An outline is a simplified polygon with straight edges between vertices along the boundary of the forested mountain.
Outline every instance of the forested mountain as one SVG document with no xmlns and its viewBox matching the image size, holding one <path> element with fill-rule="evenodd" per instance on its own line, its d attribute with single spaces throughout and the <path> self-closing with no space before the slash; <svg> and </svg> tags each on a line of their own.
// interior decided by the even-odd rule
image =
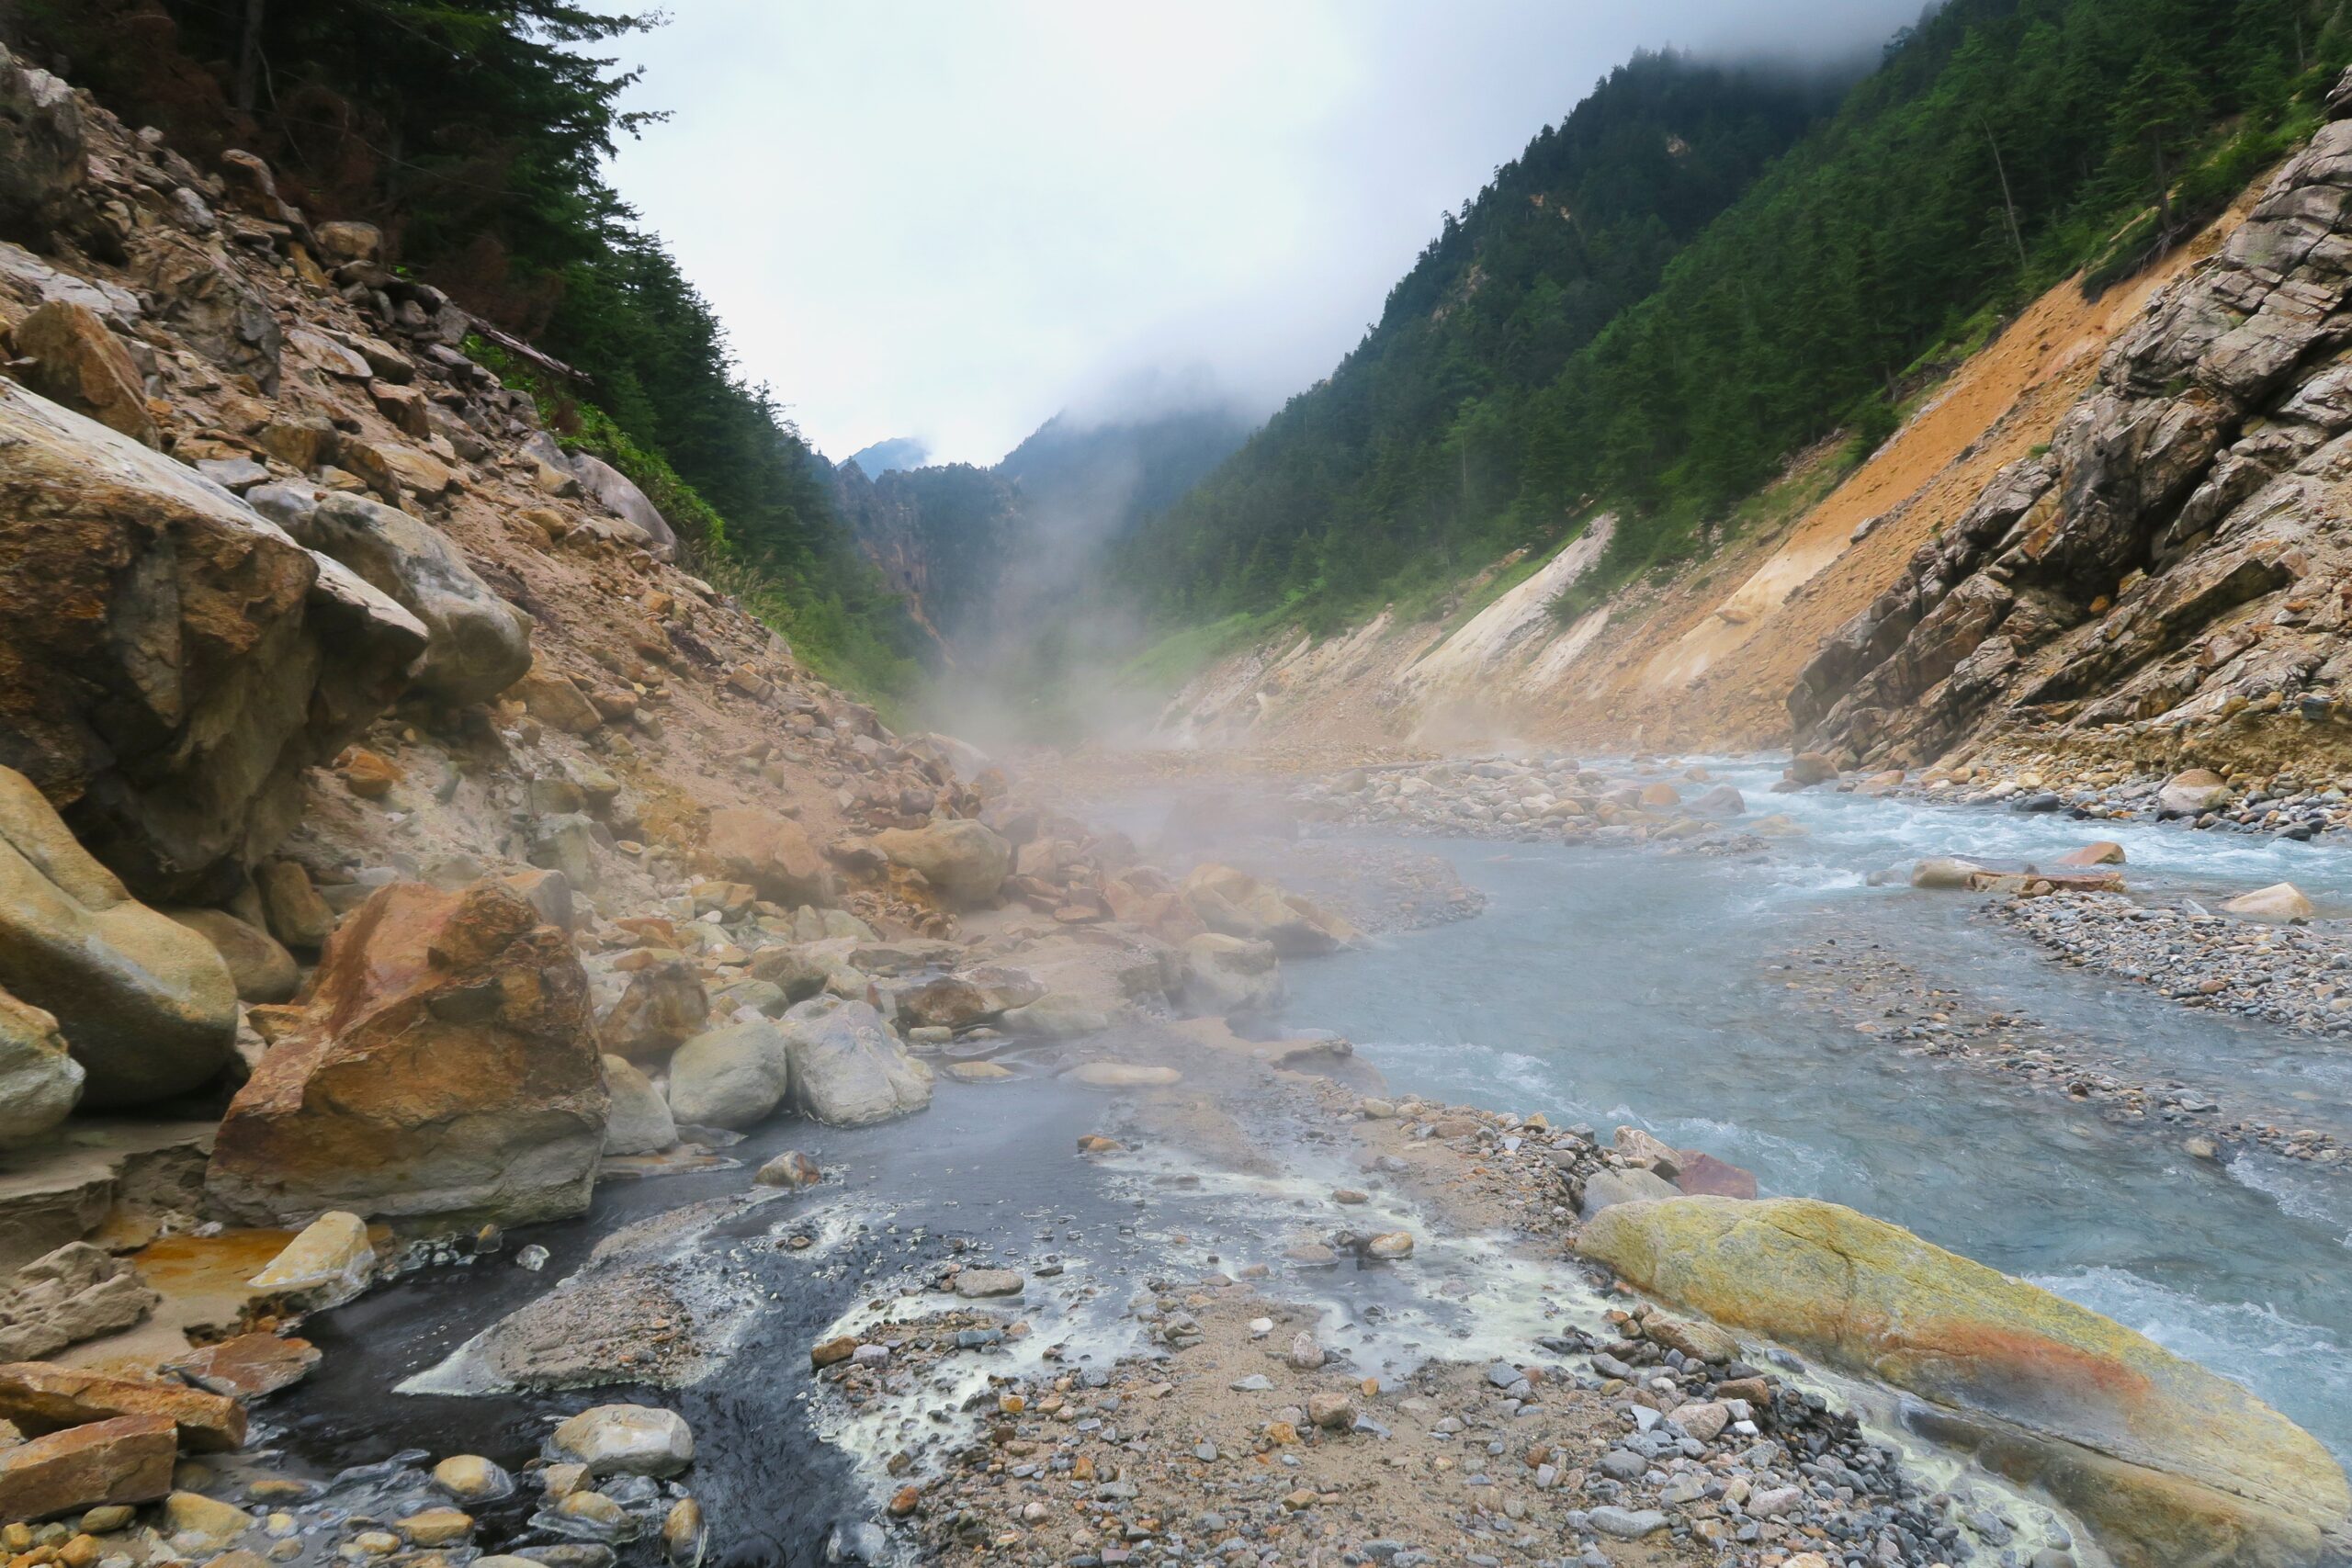
<svg viewBox="0 0 2352 1568">
<path fill-rule="evenodd" d="M 579 374 L 510 360 L 503 368 L 533 390 L 559 434 L 613 461 L 659 503 L 704 570 L 736 589 L 822 671 L 873 691 L 906 687 L 912 676 L 913 628 L 837 519 L 829 466 L 804 443 L 768 388 L 744 379 L 712 309 L 602 177 L 601 162 L 637 124 L 617 104 L 631 77 L 603 49 L 656 23 L 657 15 L 540 0 L 22 0 L 0 12 L 36 57 L 54 61 L 130 118 L 163 128 L 175 148 L 208 167 L 223 148 L 244 147 L 269 160 L 288 199 L 315 218 L 364 219 L 384 230 L 391 262 L 440 287 L 489 323 L 529 338 Z"/>
<path fill-rule="evenodd" d="M 1642 55 L 1611 73 L 1561 124 L 1545 129 L 1443 228 L 1389 295 L 1378 323 L 1325 382 L 1298 396 L 1216 474 L 1121 553 L 1119 570 L 1161 609 L 1184 618 L 1266 604 L 1317 584 L 1340 592 L 1390 579 L 1410 556 L 1491 553 L 1487 536 L 1512 497 L 1498 461 L 1510 414 L 1623 309 L 1652 289 L 1670 257 L 1837 102 L 1835 87 L 1782 74 L 1735 71 L 1668 53 Z"/>
<path fill-rule="evenodd" d="M 2317 96 L 2352 51 L 2335 0 L 1954 0 L 1890 45 L 1883 64 L 1809 131 L 1817 94 L 1660 55 L 1617 71 L 1559 127 L 1545 131 L 1442 231 L 1392 295 L 1379 324 L 1325 383 L 1296 398 L 1236 457 L 1120 553 L 1118 575 L 1170 625 L 1288 606 L 1312 625 L 1339 623 L 1433 575 L 1458 575 L 1514 546 L 1555 540 L 1603 504 L 1625 514 L 1594 590 L 1700 548 L 1794 450 L 1844 425 L 1867 447 L 1893 429 L 1916 362 L 1939 344 L 1963 344 L 2032 294 L 2081 265 L 2100 282 L 2192 229 L 2314 121 Z"/>
<path fill-rule="evenodd" d="M 1252 422 L 1212 391 L 1188 406 L 1110 417 L 1057 414 L 989 468 L 961 464 L 871 472 L 855 457 L 837 469 L 837 505 L 890 585 L 918 601 L 926 625 L 967 663 L 989 661 L 1035 633 L 1034 613 L 1094 579 L 1100 551 L 1185 493 L 1247 438 Z"/>
</svg>

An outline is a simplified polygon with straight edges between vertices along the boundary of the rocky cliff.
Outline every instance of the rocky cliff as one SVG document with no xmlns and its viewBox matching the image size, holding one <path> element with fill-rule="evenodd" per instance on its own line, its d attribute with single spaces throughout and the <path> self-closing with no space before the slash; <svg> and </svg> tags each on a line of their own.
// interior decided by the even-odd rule
<svg viewBox="0 0 2352 1568">
<path fill-rule="evenodd" d="M 1877 762 L 1917 764 L 1975 739 L 2144 758 L 2264 752 L 2304 760 L 2342 755 L 2346 736 L 2338 690 L 2352 663 L 2344 635 L 2352 602 L 2352 554 L 2344 529 L 2352 450 L 2352 80 L 2331 97 L 2332 122 L 2271 181 L 2249 219 L 2211 262 L 2153 299 L 2046 446 L 2006 467 L 1951 525 L 1915 552 L 1892 587 L 1835 635 L 1804 671 L 1789 705 L 1800 739 Z"/>
</svg>

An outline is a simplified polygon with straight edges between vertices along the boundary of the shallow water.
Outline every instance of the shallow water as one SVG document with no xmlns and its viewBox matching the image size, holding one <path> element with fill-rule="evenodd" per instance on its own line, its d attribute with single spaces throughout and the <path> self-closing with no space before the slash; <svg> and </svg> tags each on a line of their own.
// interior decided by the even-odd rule
<svg viewBox="0 0 2352 1568">
<path fill-rule="evenodd" d="M 1976 919 L 1981 898 L 1865 886 L 1869 871 L 1938 852 L 2042 860 L 2095 837 L 2124 843 L 2133 890 L 2208 897 L 2290 877 L 2331 912 L 2352 904 L 2352 853 L 2151 824 L 2098 823 L 1816 793 L 1765 796 L 1775 769 L 1716 766 L 1749 794 L 1751 812 L 1783 809 L 1813 829 L 1758 861 L 1458 840 L 1428 843 L 1490 899 L 1483 917 L 1291 968 L 1294 1021 L 1344 1032 L 1401 1089 L 1610 1126 L 1628 1122 L 1755 1169 L 1766 1190 L 1847 1202 L 2092 1306 L 2246 1385 L 2352 1459 L 2352 1172 L 2256 1154 L 2222 1168 L 2182 1153 L 2184 1128 L 2112 1126 L 2088 1107 L 1965 1065 L 1909 1056 L 1790 987 L 1806 974 L 1790 956 L 1823 935 L 1878 942 L 1932 984 L 2007 1005 L 2098 1043 L 2156 1078 L 2238 1090 L 2298 1125 L 2343 1127 L 2352 1048 L 2165 1002 L 2152 991 L 2048 964 L 2030 942 Z"/>
</svg>

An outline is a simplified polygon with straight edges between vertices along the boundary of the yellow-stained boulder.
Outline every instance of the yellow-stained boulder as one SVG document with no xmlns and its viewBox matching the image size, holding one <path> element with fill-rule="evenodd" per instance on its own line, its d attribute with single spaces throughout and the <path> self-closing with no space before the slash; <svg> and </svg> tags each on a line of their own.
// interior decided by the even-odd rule
<svg viewBox="0 0 2352 1568">
<path fill-rule="evenodd" d="M 1693 1197 L 1619 1204 L 1600 1212 L 1583 1229 L 1577 1247 L 1653 1295 L 1922 1396 L 1940 1409 L 1928 1417 L 1944 1437 L 1970 1443 L 1998 1470 L 2044 1485 L 2097 1528 L 2121 1568 L 2281 1568 L 2320 1562 L 2323 1527 L 2342 1524 L 2352 1506 L 2345 1473 L 2318 1441 L 2244 1389 L 2093 1312 L 1851 1210 L 1814 1200 Z"/>
</svg>

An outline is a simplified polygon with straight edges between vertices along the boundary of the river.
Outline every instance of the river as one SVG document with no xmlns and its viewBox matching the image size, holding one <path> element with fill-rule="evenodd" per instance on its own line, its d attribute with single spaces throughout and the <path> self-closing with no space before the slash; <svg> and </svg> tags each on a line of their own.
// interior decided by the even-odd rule
<svg viewBox="0 0 2352 1568">
<path fill-rule="evenodd" d="M 1767 1190 L 1845 1202 L 2086 1304 L 2250 1387 L 2349 1459 L 2352 1446 L 2352 1171 L 2254 1153 L 2221 1166 L 2183 1152 L 2190 1126 L 2119 1127 L 2062 1094 L 1967 1065 L 1911 1055 L 1817 1003 L 1800 952 L 1828 941 L 1871 944 L 1924 977 L 2098 1042 L 2154 1078 L 2278 1107 L 2299 1124 L 2341 1130 L 2352 1115 L 2352 1048 L 2166 1002 L 2152 989 L 2050 964 L 2023 938 L 1982 920 L 1980 897 L 1867 885 L 1870 871 L 1942 852 L 2042 861 L 2096 837 L 2123 843 L 2133 892 L 2206 898 L 2290 877 L 2331 913 L 2352 896 L 2352 855 L 2335 849 L 2149 823 L 2101 823 L 1815 791 L 1766 796 L 1776 767 L 1715 763 L 1760 809 L 1785 810 L 1811 830 L 1758 861 L 1464 840 L 1428 843 L 1489 898 L 1482 917 L 1292 967 L 1295 1020 L 1346 1032 L 1399 1089 L 1610 1126 L 1626 1122 L 1753 1168 Z"/>
</svg>

